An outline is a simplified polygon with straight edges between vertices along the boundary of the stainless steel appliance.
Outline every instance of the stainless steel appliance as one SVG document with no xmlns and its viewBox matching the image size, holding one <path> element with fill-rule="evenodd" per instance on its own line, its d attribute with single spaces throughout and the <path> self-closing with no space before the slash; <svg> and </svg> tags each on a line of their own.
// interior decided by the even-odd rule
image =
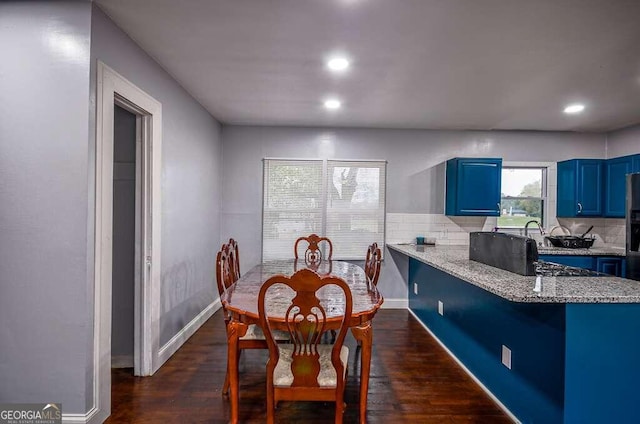
<svg viewBox="0 0 640 424">
<path fill-rule="evenodd" d="M 470 232 L 469 259 L 478 262 L 522 275 L 530 276 L 535 275 L 549 277 L 580 276 L 584 277 L 591 276 L 601 276 L 606 275 L 593 271 L 539 260 L 535 241 L 527 237 L 495 232 Z M 424 248 L 423 246 L 416 246 L 416 248 Z"/>
<path fill-rule="evenodd" d="M 626 270 L 628 279 L 640 280 L 640 184 L 640 173 L 636 173 L 627 175 L 626 210 L 626 259 L 627 265 Z"/>
<path fill-rule="evenodd" d="M 538 253 L 535 241 L 527 237 L 520 236 L 497 232 L 470 232 L 469 259 L 522 275 L 536 275 L 535 262 L 538 262 Z"/>
</svg>

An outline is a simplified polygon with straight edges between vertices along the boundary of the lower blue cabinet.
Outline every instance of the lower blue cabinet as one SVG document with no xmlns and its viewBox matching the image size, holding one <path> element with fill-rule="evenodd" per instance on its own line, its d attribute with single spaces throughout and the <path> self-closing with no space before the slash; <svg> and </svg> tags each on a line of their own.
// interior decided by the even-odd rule
<svg viewBox="0 0 640 424">
<path fill-rule="evenodd" d="M 624 258 L 614 257 L 596 257 L 596 271 L 625 278 L 626 274 L 626 263 Z"/>
<path fill-rule="evenodd" d="M 558 263 L 564 265 L 582 268 L 604 273 L 624 278 L 626 275 L 626 264 L 623 257 L 597 256 L 560 255 L 539 255 L 539 259 L 544 261 Z"/>
</svg>

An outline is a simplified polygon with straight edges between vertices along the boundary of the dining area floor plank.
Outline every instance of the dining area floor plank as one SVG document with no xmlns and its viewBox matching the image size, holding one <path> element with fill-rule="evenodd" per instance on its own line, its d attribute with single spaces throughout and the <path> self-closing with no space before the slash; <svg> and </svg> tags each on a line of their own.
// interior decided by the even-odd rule
<svg viewBox="0 0 640 424">
<path fill-rule="evenodd" d="M 427 332 L 407 310 L 384 309 L 379 311 L 373 322 L 374 338 L 367 409 L 367 423 L 381 423 L 400 422 L 461 424 L 482 423 L 508 424 L 513 421 L 495 403 L 461 368 Z M 131 369 L 112 369 L 112 413 L 106 423 L 227 423 L 230 415 L 229 399 L 220 395 L 225 376 L 227 349 L 226 331 L 220 309 L 151 377 L 134 377 Z M 240 387 L 239 420 L 243 423 L 262 423 L 266 421 L 265 388 L 265 365 L 268 355 L 266 350 L 247 350 L 242 352 L 240 363 Z M 334 404 L 318 402 L 280 402 L 276 410 L 276 423 L 329 423 L 334 421 Z M 349 334 L 345 343 L 350 349 L 348 379 L 345 394 L 346 409 L 344 415 L 344 423 L 357 423 L 359 419 L 359 352 L 354 338 Z"/>
</svg>

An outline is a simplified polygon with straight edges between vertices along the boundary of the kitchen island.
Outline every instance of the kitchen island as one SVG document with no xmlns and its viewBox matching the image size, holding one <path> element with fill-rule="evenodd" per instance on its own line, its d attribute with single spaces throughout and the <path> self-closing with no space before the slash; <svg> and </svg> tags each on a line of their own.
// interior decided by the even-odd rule
<svg viewBox="0 0 640 424">
<path fill-rule="evenodd" d="M 640 377 L 640 282 L 609 276 L 585 277 L 547 277 L 523 276 L 468 260 L 468 246 L 433 246 L 389 245 L 392 258 L 400 254 L 409 257 L 408 275 L 409 309 L 483 385 L 520 421 L 528 423 L 575 423 L 632 422 L 636 419 L 640 396 L 635 388 Z"/>
</svg>

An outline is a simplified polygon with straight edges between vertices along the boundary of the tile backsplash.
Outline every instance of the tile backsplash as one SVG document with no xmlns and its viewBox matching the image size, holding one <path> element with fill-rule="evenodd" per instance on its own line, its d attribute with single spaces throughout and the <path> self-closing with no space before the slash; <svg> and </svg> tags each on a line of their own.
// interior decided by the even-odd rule
<svg viewBox="0 0 640 424">
<path fill-rule="evenodd" d="M 582 235 L 592 224 L 594 227 L 590 234 L 596 235 L 597 241 L 593 244 L 596 246 L 604 243 L 621 247 L 625 245 L 625 219 L 603 218 L 558 218 L 558 223 L 569 229 L 573 235 Z"/>
<path fill-rule="evenodd" d="M 398 243 L 414 243 L 416 236 L 422 236 L 435 240 L 436 244 L 459 245 L 469 245 L 469 233 L 475 231 L 491 231 L 497 226 L 497 217 L 468 217 L 448 216 L 441 214 L 387 213 L 386 222 L 386 242 L 391 244 Z M 595 246 L 607 244 L 623 247 L 625 243 L 625 219 L 597 218 L 558 218 L 557 223 L 566 227 L 575 235 L 579 235 L 586 231 L 593 224 L 594 228 L 590 233 L 596 236 Z M 556 224 L 555 219 L 547 229 L 548 230 Z M 541 237 L 535 236 L 536 240 Z"/>
<path fill-rule="evenodd" d="M 389 213 L 386 220 L 386 242 L 391 244 L 415 242 L 416 236 L 423 236 L 429 239 L 435 239 L 437 244 L 469 245 L 469 232 L 476 231 L 491 231 L 496 226 L 497 218 L 493 217 L 468 217 L 446 216 L 442 214 Z"/>
</svg>

